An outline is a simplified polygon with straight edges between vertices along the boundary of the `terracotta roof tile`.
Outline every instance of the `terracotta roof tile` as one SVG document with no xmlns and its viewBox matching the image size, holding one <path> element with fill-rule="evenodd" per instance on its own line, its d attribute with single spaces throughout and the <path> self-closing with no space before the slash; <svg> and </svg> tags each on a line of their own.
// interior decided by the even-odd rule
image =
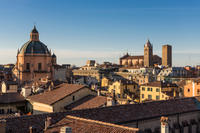
<svg viewBox="0 0 200 133">
<path fill-rule="evenodd" d="M 46 104 L 51 105 L 67 96 L 86 87 L 87 86 L 75 84 L 60 84 L 62 85 L 58 85 L 55 90 L 50 91 L 35 95 L 28 97 L 27 99 L 31 101 L 42 103 Z"/>
<path fill-rule="evenodd" d="M 24 97 L 18 93 L 0 93 L 0 104 L 17 103 L 15 102 L 25 102 L 26 101 Z"/>
<path fill-rule="evenodd" d="M 36 115 L 23 116 L 19 117 L 8 118 L 4 119 L 6 120 L 6 128 L 7 132 L 12 133 L 29 133 L 29 127 L 31 126 L 35 128 L 36 128 L 36 132 L 42 132 L 44 128 L 45 124 L 44 124 L 47 117 L 51 117 L 52 119 L 52 124 L 54 124 L 61 120 L 62 119 L 67 115 L 70 113 L 68 112 L 63 112 L 61 113 L 52 113 Z"/>
<path fill-rule="evenodd" d="M 120 58 L 121 59 L 144 59 L 144 56 L 143 55 L 135 56 L 126 55 Z M 153 55 L 153 59 L 162 58 L 157 55 Z"/>
<path fill-rule="evenodd" d="M 37 133 L 43 131 L 44 127 L 45 120 L 48 116 L 52 118 L 52 125 L 53 125 L 60 121 L 68 115 L 70 115 L 82 118 L 93 120 L 100 121 L 108 123 L 121 124 L 135 121 L 139 120 L 143 120 L 153 118 L 164 116 L 173 115 L 178 113 L 182 113 L 198 111 L 200 110 L 199 103 L 199 101 L 194 97 L 190 98 L 172 99 L 171 100 L 159 101 L 145 103 L 137 104 L 122 105 L 116 106 L 98 108 L 90 109 L 78 110 L 56 113 L 52 113 L 37 115 L 25 116 L 10 118 L 6 118 L 6 129 L 12 133 L 22 133 L 29 132 L 29 127 L 31 126 L 37 129 Z"/>
<path fill-rule="evenodd" d="M 55 132 L 59 133 L 61 127 L 66 126 L 71 128 L 73 133 L 107 133 L 135 133 L 139 130 L 136 128 L 132 128 L 118 125 L 114 124 L 107 123 L 93 120 L 85 119 L 77 117 L 72 116 L 68 116 L 66 117 L 54 125 L 53 125 L 48 129 L 44 132 L 46 133 L 50 133 Z"/>
<path fill-rule="evenodd" d="M 156 82 L 151 82 L 144 84 L 140 85 L 142 86 L 146 86 L 157 87 L 163 87 L 161 88 L 168 87 L 177 87 L 177 85 L 172 83 L 169 83 L 165 82 L 165 83 L 161 81 L 154 81 Z"/>
<path fill-rule="evenodd" d="M 139 104 L 135 104 L 121 105 L 108 107 L 98 108 L 93 109 L 79 110 L 83 112 L 74 114 L 76 116 L 85 118 L 90 119 L 102 121 L 112 123 L 124 123 L 128 121 L 134 121 L 142 119 L 147 119 L 156 117 L 160 117 L 164 115 L 170 115 L 178 113 L 190 112 L 200 110 L 197 100 L 194 98 L 184 98 L 180 99 L 173 99 L 160 101 L 148 102 Z"/>
<path fill-rule="evenodd" d="M 89 95 L 85 97 L 65 107 L 65 109 L 70 110 L 78 110 L 83 109 L 94 108 L 101 107 L 106 104 L 107 100 L 107 97 L 101 96 L 95 96 Z"/>
</svg>

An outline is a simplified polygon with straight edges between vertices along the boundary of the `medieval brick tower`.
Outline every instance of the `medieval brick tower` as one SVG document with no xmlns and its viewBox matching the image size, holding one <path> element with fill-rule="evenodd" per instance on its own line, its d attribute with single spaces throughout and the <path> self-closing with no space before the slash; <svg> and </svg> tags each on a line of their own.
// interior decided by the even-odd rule
<svg viewBox="0 0 200 133">
<path fill-rule="evenodd" d="M 148 39 L 147 42 L 144 46 L 144 67 L 152 67 L 153 65 L 153 49 L 152 45 Z"/>
<path fill-rule="evenodd" d="M 172 46 L 170 45 L 163 45 L 162 48 L 162 65 L 166 67 L 172 67 Z"/>
</svg>

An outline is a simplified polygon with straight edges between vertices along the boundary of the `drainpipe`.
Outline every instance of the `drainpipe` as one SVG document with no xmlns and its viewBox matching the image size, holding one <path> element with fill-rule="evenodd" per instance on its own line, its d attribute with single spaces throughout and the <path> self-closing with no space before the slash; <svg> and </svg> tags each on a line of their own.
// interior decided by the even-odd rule
<svg viewBox="0 0 200 133">
<path fill-rule="evenodd" d="M 192 90 L 193 88 L 192 92 L 193 90 L 193 96 L 192 94 L 193 98 L 195 95 L 195 84 L 193 80 L 192 85 Z"/>
</svg>

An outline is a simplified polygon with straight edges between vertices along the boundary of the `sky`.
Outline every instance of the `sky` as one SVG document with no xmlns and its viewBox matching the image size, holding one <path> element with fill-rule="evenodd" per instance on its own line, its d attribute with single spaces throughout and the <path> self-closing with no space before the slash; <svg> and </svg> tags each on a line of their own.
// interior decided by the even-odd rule
<svg viewBox="0 0 200 133">
<path fill-rule="evenodd" d="M 84 65 L 88 59 L 95 59 L 98 63 L 102 63 L 104 61 L 109 61 L 114 63 L 118 63 L 121 56 L 128 52 L 132 55 L 142 55 L 144 45 L 148 38 L 153 45 L 153 53 L 162 56 L 162 45 L 167 44 L 172 45 L 173 55 L 173 66 L 200 65 L 200 1 L 198 0 L 0 0 L 0 64 L 15 63 L 16 59 L 17 49 L 20 49 L 23 44 L 28 41 L 30 32 L 35 24 L 40 34 L 40 40 L 45 44 L 57 55 L 58 64 L 73 64 L 79 66 Z"/>
</svg>

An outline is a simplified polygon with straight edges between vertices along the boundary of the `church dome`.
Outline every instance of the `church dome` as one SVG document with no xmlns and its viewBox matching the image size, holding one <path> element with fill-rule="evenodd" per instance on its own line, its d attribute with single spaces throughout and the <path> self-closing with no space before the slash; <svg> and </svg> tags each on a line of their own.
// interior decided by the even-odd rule
<svg viewBox="0 0 200 133">
<path fill-rule="evenodd" d="M 28 41 L 28 42 L 24 44 L 21 48 L 19 53 L 22 54 L 50 54 L 50 53 L 46 45 L 39 41 Z"/>
<path fill-rule="evenodd" d="M 19 52 L 19 54 L 50 54 L 50 53 L 46 45 L 42 43 L 39 39 L 39 34 L 35 26 L 34 27 L 30 34 L 30 40 L 22 46 Z"/>
</svg>

